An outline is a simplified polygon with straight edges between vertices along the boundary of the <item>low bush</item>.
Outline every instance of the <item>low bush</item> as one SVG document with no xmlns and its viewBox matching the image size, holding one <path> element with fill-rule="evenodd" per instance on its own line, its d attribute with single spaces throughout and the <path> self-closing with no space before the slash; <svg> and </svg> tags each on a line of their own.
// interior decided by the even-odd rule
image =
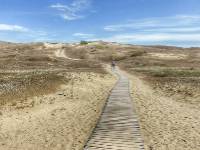
<svg viewBox="0 0 200 150">
<path fill-rule="evenodd" d="M 87 45 L 89 43 L 86 41 L 81 41 L 80 44 L 83 45 Z"/>
</svg>

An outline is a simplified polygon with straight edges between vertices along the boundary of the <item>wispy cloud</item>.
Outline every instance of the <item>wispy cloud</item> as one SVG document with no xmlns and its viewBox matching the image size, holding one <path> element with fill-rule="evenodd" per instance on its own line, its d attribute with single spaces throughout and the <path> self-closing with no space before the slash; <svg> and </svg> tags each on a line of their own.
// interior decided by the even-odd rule
<svg viewBox="0 0 200 150">
<path fill-rule="evenodd" d="M 22 26 L 18 25 L 4 24 L 0 24 L 0 40 L 4 41 L 19 42 L 27 42 L 42 41 L 49 40 L 52 35 L 47 32 L 42 30 L 38 30 L 32 29 Z"/>
<path fill-rule="evenodd" d="M 200 27 L 178 27 L 180 28 L 176 27 L 171 27 L 169 28 L 159 28 L 149 29 L 145 29 L 142 31 L 149 32 L 160 32 L 175 33 L 173 32 L 180 33 L 186 33 L 190 32 L 188 33 L 196 32 L 200 32 Z"/>
<path fill-rule="evenodd" d="M 94 34 L 90 34 L 82 33 L 74 33 L 73 36 L 80 38 L 87 38 L 85 39 L 90 38 L 94 37 Z"/>
<path fill-rule="evenodd" d="M 176 32 L 176 28 L 178 32 L 180 32 L 180 28 L 185 29 L 188 31 L 187 29 L 190 28 L 195 28 L 199 27 L 200 23 L 200 16 L 196 15 L 178 15 L 176 16 L 169 17 L 155 18 L 150 18 L 135 20 L 130 21 L 122 24 L 108 25 L 104 27 L 104 30 L 109 31 L 115 32 L 117 31 L 136 30 L 136 29 L 141 31 L 143 30 L 147 31 L 149 29 L 153 30 L 151 29 L 159 28 L 160 32 L 162 29 L 163 28 L 166 32 L 166 27 L 169 31 L 171 27 L 172 28 L 171 31 Z M 185 31 L 183 30 L 182 30 L 183 32 Z"/>
<path fill-rule="evenodd" d="M 70 4 L 66 5 L 58 3 L 56 4 L 51 5 L 50 7 L 56 9 L 58 12 L 59 10 L 59 15 L 64 19 L 69 21 L 84 18 L 84 15 L 80 14 L 80 13 L 89 8 L 91 4 L 91 0 L 75 0 Z"/>
<path fill-rule="evenodd" d="M 147 43 L 148 44 L 169 44 L 178 45 L 183 44 L 183 43 L 188 45 L 200 43 L 200 15 L 175 15 L 177 16 L 166 17 L 141 19 L 129 21 L 124 23 L 105 26 L 104 29 L 107 32 L 112 33 L 111 36 L 110 36 L 106 38 L 102 38 L 102 40 L 127 43 L 143 44 Z"/>
<path fill-rule="evenodd" d="M 17 25 L 4 24 L 0 24 L 0 31 L 6 31 L 19 32 L 25 32 L 29 31 L 29 29 L 25 27 Z"/>
<path fill-rule="evenodd" d="M 189 41 L 196 42 L 200 42 L 200 34 L 192 33 L 194 34 L 121 34 L 112 36 L 107 38 L 103 38 L 103 40 L 115 42 L 131 43 L 134 42 L 164 42 L 168 41 L 183 42 L 191 42 Z"/>
<path fill-rule="evenodd" d="M 151 20 L 145 19 L 146 20 L 131 21 L 127 23 L 122 24 L 110 25 L 104 27 L 104 30 L 109 31 L 123 31 L 129 29 L 136 29 L 146 27 L 154 27 L 159 23 L 155 20 Z"/>
</svg>

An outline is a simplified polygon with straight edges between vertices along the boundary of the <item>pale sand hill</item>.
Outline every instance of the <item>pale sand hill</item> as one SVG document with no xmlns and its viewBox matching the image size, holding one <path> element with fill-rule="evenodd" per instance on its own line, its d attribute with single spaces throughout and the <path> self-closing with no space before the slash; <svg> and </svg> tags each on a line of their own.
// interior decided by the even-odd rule
<svg viewBox="0 0 200 150">
<path fill-rule="evenodd" d="M 86 73 L 69 73 L 67 74 L 73 77 L 73 82 L 61 86 L 63 87 L 55 93 L 41 97 L 35 97 L 28 100 L 26 106 L 19 103 L 15 108 L 6 106 L 1 110 L 0 117 L 0 150 L 81 150 L 89 136 L 100 114 L 104 104 L 111 89 L 116 81 L 116 78 L 108 74 Z"/>
<path fill-rule="evenodd" d="M 188 105 L 183 103 L 178 102 L 171 97 L 165 97 L 160 95 L 164 95 L 158 91 L 152 90 L 150 86 L 146 83 L 137 77 L 130 75 L 130 79 L 132 80 L 132 94 L 135 104 L 138 113 L 143 135 L 147 150 L 200 150 L 200 110 L 188 107 Z"/>
<path fill-rule="evenodd" d="M 167 60 L 178 60 L 187 58 L 187 55 L 183 54 L 179 54 L 167 53 L 149 53 L 147 54 L 155 58 Z"/>
<path fill-rule="evenodd" d="M 60 49 L 56 51 L 55 52 L 55 56 L 59 58 L 59 57 L 64 58 L 75 61 L 80 61 L 82 59 L 79 59 L 71 58 L 65 55 L 65 50 Z"/>
</svg>

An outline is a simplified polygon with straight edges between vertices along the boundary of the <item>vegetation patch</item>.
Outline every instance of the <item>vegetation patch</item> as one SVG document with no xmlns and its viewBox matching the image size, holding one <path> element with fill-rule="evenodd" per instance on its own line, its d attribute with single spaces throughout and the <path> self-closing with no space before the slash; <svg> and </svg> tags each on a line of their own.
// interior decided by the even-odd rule
<svg viewBox="0 0 200 150">
<path fill-rule="evenodd" d="M 142 73 L 156 77 L 200 77 L 200 70 L 196 70 L 190 69 L 192 70 L 187 69 L 183 70 L 179 69 L 167 68 L 156 68 L 144 69 L 140 68 L 142 69 L 133 69 L 134 71 Z"/>
<path fill-rule="evenodd" d="M 3 105 L 9 102 L 15 102 L 17 100 L 24 101 L 29 97 L 31 97 L 46 94 L 53 92 L 65 81 L 63 76 L 59 75 L 56 74 L 58 73 L 44 72 L 33 72 L 31 73 L 9 73 L 11 74 L 1 73 L 0 76 L 1 77 L 0 84 L 0 105 Z"/>
<path fill-rule="evenodd" d="M 90 42 L 85 41 L 81 41 L 80 44 L 81 45 L 86 45 Z"/>
</svg>

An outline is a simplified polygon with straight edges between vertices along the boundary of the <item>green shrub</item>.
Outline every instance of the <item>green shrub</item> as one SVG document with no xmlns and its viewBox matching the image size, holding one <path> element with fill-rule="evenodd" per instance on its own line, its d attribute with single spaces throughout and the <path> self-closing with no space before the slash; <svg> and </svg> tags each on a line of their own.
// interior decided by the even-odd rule
<svg viewBox="0 0 200 150">
<path fill-rule="evenodd" d="M 86 41 L 81 41 L 80 44 L 83 45 L 87 45 L 89 43 Z"/>
<path fill-rule="evenodd" d="M 132 51 L 129 53 L 130 57 L 135 57 L 144 55 L 146 52 L 144 51 Z"/>
<path fill-rule="evenodd" d="M 157 77 L 200 77 L 200 71 L 196 70 L 192 71 L 194 70 L 179 70 L 171 69 L 168 69 L 164 70 L 158 70 L 149 72 L 154 76 Z"/>
<path fill-rule="evenodd" d="M 96 49 L 104 49 L 105 47 L 101 45 L 95 45 Z"/>
</svg>

